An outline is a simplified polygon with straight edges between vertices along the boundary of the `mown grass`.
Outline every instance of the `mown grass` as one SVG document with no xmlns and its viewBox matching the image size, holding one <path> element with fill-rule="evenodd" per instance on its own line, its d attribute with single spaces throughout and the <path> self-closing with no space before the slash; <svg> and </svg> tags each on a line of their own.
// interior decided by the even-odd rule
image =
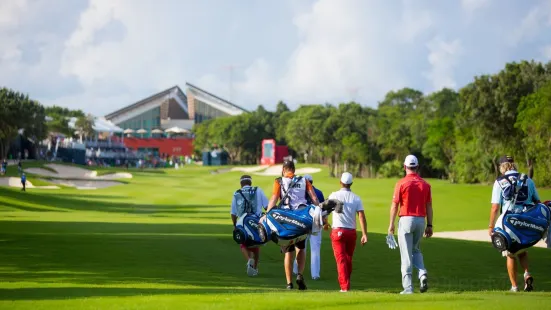
<svg viewBox="0 0 551 310">
<path fill-rule="evenodd" d="M 385 243 L 389 207 L 395 180 L 357 180 L 352 187 L 363 199 L 368 219 L 369 241 L 367 245 L 357 247 L 353 262 L 352 291 L 347 294 L 338 293 L 335 262 L 327 233 L 323 235 L 321 281 L 310 281 L 309 263 L 305 273 L 309 288 L 308 292 L 286 291 L 281 252 L 275 244 L 270 243 L 262 248 L 259 278 L 248 278 L 245 273 L 245 262 L 231 236 L 232 229 L 229 214 L 229 204 L 242 172 L 211 174 L 212 167 L 189 166 L 179 170 L 140 171 L 132 170 L 134 177 L 128 185 L 87 192 L 66 188 L 58 191 L 32 190 L 22 193 L 14 189 L 0 188 L 0 309 L 284 309 L 298 307 L 332 309 L 475 309 L 512 307 L 525 308 L 531 307 L 548 308 L 551 288 L 551 250 L 537 248 L 529 250 L 537 291 L 530 293 L 510 293 L 504 258 L 487 242 L 472 242 L 434 238 L 423 240 L 423 249 L 431 286 L 429 293 L 403 296 L 397 294 L 401 289 L 399 251 L 388 249 Z M 491 187 L 478 185 L 451 185 L 444 181 L 430 180 L 433 188 L 435 214 L 434 227 L 436 231 L 483 229 L 487 226 Z M 338 188 L 338 180 L 328 178 L 325 171 L 314 175 L 314 184 L 327 195 Z M 274 177 L 256 176 L 252 172 L 255 185 L 260 185 L 268 195 Z M 541 190 L 541 197 L 551 197 L 551 191 Z"/>
</svg>

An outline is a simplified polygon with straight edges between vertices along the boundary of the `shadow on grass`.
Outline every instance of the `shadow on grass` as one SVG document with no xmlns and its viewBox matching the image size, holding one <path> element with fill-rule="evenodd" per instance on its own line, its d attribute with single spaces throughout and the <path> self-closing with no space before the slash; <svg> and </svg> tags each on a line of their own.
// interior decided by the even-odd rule
<svg viewBox="0 0 551 310">
<path fill-rule="evenodd" d="M 83 195 L 79 194 L 74 196 L 65 194 L 30 192 L 23 192 L 2 188 L 0 188 L 0 197 L 9 198 L 0 202 L 0 206 L 5 205 L 17 209 L 25 211 L 38 211 L 43 212 L 50 211 L 96 211 L 110 213 L 145 214 L 197 214 L 202 213 L 206 215 L 213 215 L 217 214 L 229 216 L 229 207 L 226 205 L 167 205 L 145 204 L 136 204 L 98 200 L 97 198 L 114 200 L 124 198 L 120 196 L 105 196 Z M 33 207 L 29 207 L 28 204 L 47 207 L 48 208 Z"/>
<path fill-rule="evenodd" d="M 5 289 L 0 289 L 0 300 L 45 300 L 68 299 L 79 298 L 100 297 L 126 297 L 140 295 L 169 295 L 192 294 L 212 294 L 229 293 L 228 289 L 202 288 L 176 289 L 135 288 L 101 287 L 47 287 L 43 288 L 27 288 Z M 241 293 L 265 293 L 267 290 L 253 290 L 249 289 Z M 240 293 L 236 289 L 235 293 Z"/>
<path fill-rule="evenodd" d="M 0 300 L 27 300 L 106 296 L 125 296 L 145 294 L 201 294 L 261 291 L 286 288 L 283 269 L 283 256 L 275 244 L 269 243 L 261 249 L 260 275 L 255 278 L 247 278 L 244 258 L 231 236 L 232 226 L 212 224 L 144 224 L 134 223 L 3 221 L 0 226 L 0 282 L 35 282 L 37 287 L 33 288 L 0 289 Z M 423 251 L 429 272 L 431 292 L 498 290 L 507 290 L 509 285 L 505 267 L 505 261 L 489 243 L 459 241 L 440 239 L 431 239 L 423 241 Z M 389 250 L 385 243 L 385 234 L 370 233 L 370 242 L 365 246 L 357 246 L 353 262 L 352 289 L 396 293 L 401 290 L 399 250 Z M 327 233 L 325 233 L 321 249 L 321 281 L 307 280 L 309 290 L 334 291 L 338 290 L 336 267 Z M 537 292 L 551 289 L 550 280 L 545 278 L 551 258 L 551 252 L 544 249 L 534 249 L 530 251 Z M 54 283 L 66 283 L 67 287 L 47 287 Z M 309 259 L 304 274 L 310 280 Z M 99 285 L 117 285 L 130 287 L 96 287 Z M 168 285 L 182 286 L 168 289 L 161 287 Z"/>
</svg>

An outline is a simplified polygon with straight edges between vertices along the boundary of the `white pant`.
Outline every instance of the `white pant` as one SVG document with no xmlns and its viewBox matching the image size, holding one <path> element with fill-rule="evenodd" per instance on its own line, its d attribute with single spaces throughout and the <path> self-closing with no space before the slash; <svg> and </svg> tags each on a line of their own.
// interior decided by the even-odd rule
<svg viewBox="0 0 551 310">
<path fill-rule="evenodd" d="M 404 216 L 400 218 L 398 228 L 398 240 L 401 258 L 401 263 L 402 283 L 404 290 L 409 290 L 413 291 L 412 280 L 412 264 L 419 272 L 419 278 L 427 274 L 427 270 L 425 268 L 422 254 L 419 247 L 425 230 L 425 217 L 420 217 Z"/>
<path fill-rule="evenodd" d="M 320 254 L 321 242 L 322 232 L 319 232 L 317 236 L 315 235 L 309 235 L 306 241 L 310 243 L 311 269 L 311 274 L 312 278 L 320 277 Z M 298 273 L 298 266 L 296 258 L 294 262 L 293 272 L 296 274 Z"/>
</svg>

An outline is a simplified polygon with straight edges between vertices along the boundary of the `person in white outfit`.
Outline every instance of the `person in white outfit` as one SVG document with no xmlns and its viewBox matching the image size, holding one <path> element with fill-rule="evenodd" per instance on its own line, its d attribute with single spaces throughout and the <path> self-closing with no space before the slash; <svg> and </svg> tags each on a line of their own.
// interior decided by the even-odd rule
<svg viewBox="0 0 551 310">
<path fill-rule="evenodd" d="M 313 280 L 320 280 L 320 252 L 321 246 L 322 236 L 321 232 L 316 235 L 309 235 L 307 240 L 308 240 L 310 244 L 311 266 L 311 275 Z M 312 184 L 313 188 L 319 202 L 319 203 L 323 203 L 325 201 L 323 193 L 313 185 L 313 179 L 311 175 L 307 174 L 303 176 L 307 180 Z M 298 272 L 298 266 L 296 258 L 294 262 L 293 273 L 296 275 Z M 309 196 L 307 194 L 307 204 L 311 204 L 313 203 Z"/>
<path fill-rule="evenodd" d="M 427 270 L 424 265 L 424 260 L 420 248 L 420 244 L 424 234 L 427 238 L 433 235 L 432 227 L 433 213 L 432 207 L 431 186 L 416 173 L 419 167 L 417 158 L 413 155 L 408 155 L 404 162 L 404 169 L 407 175 L 396 183 L 394 194 L 390 211 L 390 223 L 388 231 L 388 235 L 394 235 L 395 229 L 395 219 L 397 214 L 400 217 L 398 230 L 398 241 L 401 257 L 401 269 L 403 290 L 401 294 L 413 294 L 412 275 L 412 265 L 416 267 L 419 272 L 420 290 L 421 294 L 428 290 Z M 424 222 L 426 217 L 427 223 Z"/>
</svg>

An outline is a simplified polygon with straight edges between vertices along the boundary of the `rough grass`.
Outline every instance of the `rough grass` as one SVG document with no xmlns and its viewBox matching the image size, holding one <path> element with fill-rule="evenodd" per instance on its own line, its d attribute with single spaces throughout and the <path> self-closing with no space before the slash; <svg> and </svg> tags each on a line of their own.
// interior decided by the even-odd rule
<svg viewBox="0 0 551 310">
<path fill-rule="evenodd" d="M 259 278 L 248 278 L 245 273 L 245 262 L 231 236 L 232 230 L 229 209 L 231 195 L 238 186 L 240 171 L 213 175 L 210 168 L 190 166 L 180 170 L 168 170 L 155 173 L 134 170 L 129 185 L 87 192 L 70 189 L 55 191 L 33 190 L 22 193 L 15 189 L 0 188 L 0 309 L 285 309 L 297 306 L 308 308 L 339 309 L 440 309 L 549 308 L 551 251 L 539 248 L 530 250 L 536 293 L 508 293 L 509 284 L 504 260 L 489 243 L 461 241 L 434 238 L 423 241 L 423 249 L 430 278 L 430 293 L 404 297 L 397 294 L 401 289 L 399 251 L 388 249 L 385 243 L 385 234 L 388 223 L 388 211 L 395 180 L 357 180 L 352 187 L 363 199 L 368 217 L 369 243 L 356 249 L 351 293 L 338 294 L 335 263 L 327 233 L 323 235 L 321 281 L 311 281 L 308 263 L 305 274 L 309 288 L 308 292 L 286 291 L 281 253 L 272 242 L 262 248 Z M 436 231 L 483 229 L 487 226 L 491 188 L 487 186 L 451 185 L 444 181 L 430 180 L 433 187 L 435 214 L 434 227 Z M 314 184 L 327 195 L 338 188 L 338 180 L 329 178 L 323 173 L 314 174 Z M 253 175 L 253 181 L 269 194 L 273 178 Z M 542 198 L 551 196 L 551 191 L 541 191 Z"/>
</svg>

